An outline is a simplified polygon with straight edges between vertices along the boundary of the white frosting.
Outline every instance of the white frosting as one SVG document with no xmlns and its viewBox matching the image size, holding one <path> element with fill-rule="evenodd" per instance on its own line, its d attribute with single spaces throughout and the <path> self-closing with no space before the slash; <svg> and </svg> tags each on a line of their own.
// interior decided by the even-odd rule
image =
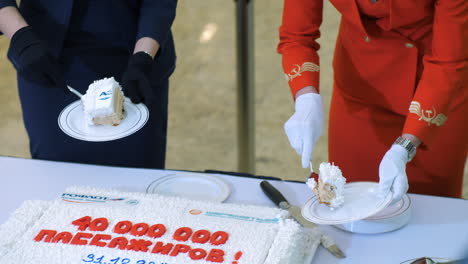
<svg viewBox="0 0 468 264">
<path fill-rule="evenodd" d="M 309 178 L 306 182 L 307 186 L 311 189 L 313 190 L 317 187 L 317 183 L 315 179 L 313 178 Z"/>
<path fill-rule="evenodd" d="M 214 264 L 204 259 L 192 260 L 186 252 L 173 256 L 151 253 L 154 244 L 158 241 L 165 243 L 183 244 L 208 251 L 212 249 L 219 249 L 225 252 L 223 263 L 233 263 L 235 254 L 241 250 L 242 254 L 238 264 L 302 264 L 307 254 L 314 253 L 321 236 L 318 230 L 304 231 L 298 223 L 288 218 L 288 212 L 277 208 L 233 204 L 215 203 L 139 193 L 132 193 L 81 187 L 71 187 L 65 193 L 116 198 L 102 203 L 73 203 L 58 199 L 51 202 L 36 201 L 24 203 L 0 229 L 0 263 L 10 264 L 17 263 L 46 263 L 51 264 L 74 263 L 87 263 L 82 261 L 90 254 L 94 254 L 96 262 L 101 255 L 109 262 L 111 258 L 130 258 L 133 264 L 140 260 L 146 260 L 146 262 L 178 264 Z M 84 216 L 89 216 L 94 219 L 103 217 L 109 219 L 109 228 L 103 231 L 82 231 L 91 233 L 123 237 L 129 239 L 144 239 L 153 243 L 148 252 L 126 250 L 88 245 L 74 245 L 63 243 L 50 243 L 33 240 L 44 229 L 75 234 L 80 231 L 71 222 Z M 175 241 L 172 237 L 173 231 L 181 227 L 189 227 L 194 230 L 223 231 L 229 233 L 229 238 L 225 244 L 215 246 L 208 244 L 195 243 L 190 240 L 185 242 Z M 117 234 L 112 232 L 114 225 L 120 221 L 129 221 L 133 223 L 164 224 L 168 233 L 158 238 L 150 238 L 144 235 L 137 237 L 127 234 Z M 201 213 L 193 214 L 194 209 Z"/>
<path fill-rule="evenodd" d="M 324 184 L 327 183 L 330 185 L 335 187 L 334 191 L 336 195 L 334 199 L 330 200 L 330 206 L 334 208 L 341 206 L 344 202 L 344 197 L 343 193 L 346 180 L 342 175 L 342 173 L 338 166 L 336 166 L 333 164 L 322 162 L 319 167 L 319 175 L 320 179 Z"/>
<path fill-rule="evenodd" d="M 20 208 L 16 210 L 7 222 L 0 226 L 0 261 L 4 255 L 11 250 L 13 246 L 13 242 L 25 232 L 28 228 L 34 224 L 34 223 L 53 202 L 47 201 L 25 201 Z"/>
<path fill-rule="evenodd" d="M 83 95 L 82 100 L 84 108 L 85 120 L 88 125 L 94 125 L 93 119 L 100 118 L 104 118 L 114 116 L 121 116 L 123 95 L 121 88 L 118 82 L 112 77 L 95 81 L 90 85 L 85 95 Z"/>
</svg>

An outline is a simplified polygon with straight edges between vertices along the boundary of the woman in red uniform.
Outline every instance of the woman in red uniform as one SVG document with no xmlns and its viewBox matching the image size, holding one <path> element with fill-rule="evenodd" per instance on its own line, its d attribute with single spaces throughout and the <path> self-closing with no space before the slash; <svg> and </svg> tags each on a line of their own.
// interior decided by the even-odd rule
<svg viewBox="0 0 468 264">
<path fill-rule="evenodd" d="M 349 181 L 379 181 L 381 195 L 393 190 L 395 199 L 400 199 L 409 188 L 409 192 L 444 196 L 461 197 L 464 167 L 467 155 L 468 139 L 468 0 L 330 0 L 342 16 L 334 57 L 334 88 L 331 104 L 329 130 L 329 161 L 338 164 Z M 323 125 L 322 101 L 319 93 L 319 59 L 317 52 L 319 45 L 316 41 L 320 35 L 319 27 L 322 20 L 323 0 L 285 0 L 278 51 L 283 56 L 283 68 L 296 103 L 296 111 L 285 124 L 285 131 L 293 148 L 301 155 L 303 168 L 308 166 L 314 145 L 321 133 Z"/>
</svg>

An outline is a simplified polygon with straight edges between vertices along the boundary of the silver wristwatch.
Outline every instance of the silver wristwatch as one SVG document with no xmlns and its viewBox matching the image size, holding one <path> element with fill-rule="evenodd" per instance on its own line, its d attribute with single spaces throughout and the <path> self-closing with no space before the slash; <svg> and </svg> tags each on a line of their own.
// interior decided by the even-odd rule
<svg viewBox="0 0 468 264">
<path fill-rule="evenodd" d="M 407 150 L 408 154 L 408 162 L 412 160 L 414 157 L 416 153 L 416 148 L 414 144 L 408 139 L 404 138 L 400 136 L 400 137 L 397 138 L 393 144 L 402 146 L 403 147 Z"/>
</svg>

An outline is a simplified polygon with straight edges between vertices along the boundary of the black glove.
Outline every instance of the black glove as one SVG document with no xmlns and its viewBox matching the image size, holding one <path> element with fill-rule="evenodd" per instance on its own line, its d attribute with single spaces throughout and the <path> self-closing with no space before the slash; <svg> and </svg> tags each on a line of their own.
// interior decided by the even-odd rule
<svg viewBox="0 0 468 264">
<path fill-rule="evenodd" d="M 151 56 L 144 52 L 140 52 L 133 54 L 128 63 L 127 69 L 123 75 L 122 80 L 122 84 L 123 90 L 125 95 L 129 97 L 133 103 L 137 104 L 141 102 L 147 104 L 151 103 L 155 98 L 155 96 L 152 90 L 149 80 L 149 76 L 152 70 L 153 60 Z"/>
<path fill-rule="evenodd" d="M 14 34 L 11 40 L 9 51 L 10 55 L 15 59 L 12 59 L 13 64 L 17 71 L 24 76 L 24 78 L 30 81 L 39 83 L 49 87 L 58 87 L 66 89 L 66 87 L 60 67 L 58 62 L 47 49 L 43 42 L 35 35 L 30 26 L 28 26 L 20 29 Z"/>
</svg>

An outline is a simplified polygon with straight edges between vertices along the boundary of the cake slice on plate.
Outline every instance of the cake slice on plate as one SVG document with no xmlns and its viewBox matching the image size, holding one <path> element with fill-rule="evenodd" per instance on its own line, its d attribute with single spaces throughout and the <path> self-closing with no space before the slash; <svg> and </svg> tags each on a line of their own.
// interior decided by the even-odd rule
<svg viewBox="0 0 468 264">
<path fill-rule="evenodd" d="M 344 186 L 346 182 L 346 178 L 342 176 L 342 173 L 338 166 L 328 163 L 320 163 L 318 182 L 312 177 L 307 180 L 307 184 L 316 194 L 320 202 L 329 206 L 332 208 L 337 208 L 341 206 L 344 202 L 344 196 L 343 194 Z"/>
<path fill-rule="evenodd" d="M 87 125 L 111 125 L 115 126 L 120 124 L 123 118 L 124 106 L 124 97 L 120 84 L 112 77 L 95 81 L 90 85 L 85 95 L 83 95 L 82 100 L 85 118 Z"/>
</svg>

